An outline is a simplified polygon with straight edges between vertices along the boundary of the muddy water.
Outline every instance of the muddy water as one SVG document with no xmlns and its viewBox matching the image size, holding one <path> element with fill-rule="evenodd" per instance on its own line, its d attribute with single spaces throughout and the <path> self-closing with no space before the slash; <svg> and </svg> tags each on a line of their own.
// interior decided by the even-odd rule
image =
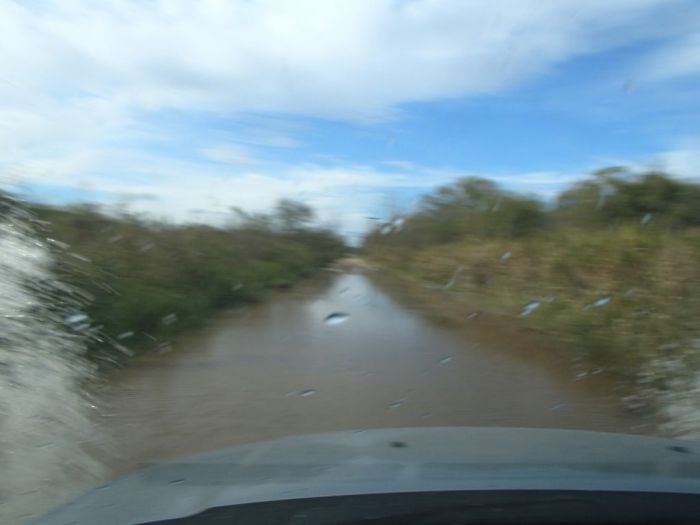
<svg viewBox="0 0 700 525">
<path fill-rule="evenodd" d="M 169 353 L 144 355 L 132 366 L 109 377 L 99 393 L 104 412 L 101 422 L 114 437 L 115 455 L 107 460 L 116 474 L 150 462 L 220 447 L 296 434 L 377 427 L 465 425 L 551 427 L 627 432 L 652 432 L 641 418 L 623 412 L 610 386 L 597 379 L 578 381 L 568 366 L 539 359 L 529 360 L 519 353 L 483 344 L 466 329 L 458 330 L 429 321 L 420 310 L 399 304 L 385 288 L 380 288 L 368 274 L 336 272 L 278 295 L 267 303 L 221 315 L 207 327 L 178 341 Z M 324 323 L 324 319 L 335 312 L 350 315 L 339 323 Z"/>
</svg>

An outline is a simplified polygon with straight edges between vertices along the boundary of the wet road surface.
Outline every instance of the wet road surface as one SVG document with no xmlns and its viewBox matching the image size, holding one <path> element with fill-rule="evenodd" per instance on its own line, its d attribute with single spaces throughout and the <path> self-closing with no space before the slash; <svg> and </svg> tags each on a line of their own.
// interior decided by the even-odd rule
<svg viewBox="0 0 700 525">
<path fill-rule="evenodd" d="M 624 413 L 609 384 L 595 380 L 577 381 L 569 367 L 525 358 L 506 349 L 487 346 L 470 337 L 468 329 L 455 330 L 427 319 L 420 310 L 400 304 L 367 273 L 334 272 L 275 295 L 263 304 L 221 314 L 206 327 L 176 341 L 171 352 L 145 354 L 127 368 L 110 374 L 97 394 L 103 413 L 99 421 L 114 438 L 113 454 L 106 460 L 115 475 L 141 465 L 186 454 L 289 435 L 329 431 L 385 427 L 458 425 L 548 427 L 627 432 L 646 432 L 641 416 Z"/>
</svg>

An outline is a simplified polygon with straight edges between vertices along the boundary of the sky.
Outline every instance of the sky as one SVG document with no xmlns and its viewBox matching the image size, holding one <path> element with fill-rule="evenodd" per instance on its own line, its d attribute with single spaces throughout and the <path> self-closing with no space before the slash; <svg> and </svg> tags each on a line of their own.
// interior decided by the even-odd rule
<svg viewBox="0 0 700 525">
<path fill-rule="evenodd" d="M 118 0 L 99 2 L 89 0 L 0 0 L 0 185 L 32 199 L 53 203 L 93 202 L 106 207 L 118 206 L 164 220 L 220 223 L 230 217 L 232 207 L 264 212 L 280 197 L 295 198 L 316 208 L 319 221 L 356 240 L 375 218 L 411 211 L 419 195 L 464 176 L 477 175 L 492 178 L 505 188 L 534 194 L 545 200 L 601 166 L 625 164 L 636 169 L 661 168 L 682 179 L 700 176 L 700 2 L 693 0 L 276 0 Z"/>
</svg>

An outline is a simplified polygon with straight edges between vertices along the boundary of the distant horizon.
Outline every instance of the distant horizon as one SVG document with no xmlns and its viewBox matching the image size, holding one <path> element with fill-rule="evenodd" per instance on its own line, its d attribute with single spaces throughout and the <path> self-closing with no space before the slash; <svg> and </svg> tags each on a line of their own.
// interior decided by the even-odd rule
<svg viewBox="0 0 700 525">
<path fill-rule="evenodd" d="M 215 211 L 204 209 L 190 210 L 190 215 L 179 217 L 150 213 L 145 210 L 133 209 L 128 201 L 117 201 L 101 202 L 93 199 L 71 200 L 56 199 L 47 193 L 30 195 L 14 192 L 8 192 L 11 197 L 19 199 L 29 206 L 46 206 L 51 208 L 68 210 L 72 208 L 91 207 L 97 212 L 106 216 L 115 217 L 126 214 L 140 220 L 177 226 L 198 225 L 225 228 L 235 224 L 236 217 L 244 224 L 241 212 L 250 213 L 234 205 L 228 211 Z M 330 230 L 342 236 L 351 248 L 359 246 L 365 235 L 384 226 L 389 226 L 421 211 L 421 197 L 432 194 L 439 186 L 420 193 L 407 205 L 398 199 L 388 199 L 384 207 L 377 216 L 364 216 L 367 227 L 362 232 L 344 232 L 331 222 L 319 220 L 315 210 L 312 206 L 313 218 L 309 224 L 310 227 Z M 692 183 L 700 185 L 700 178 L 682 178 L 676 177 L 653 166 L 631 168 L 624 166 L 606 166 L 597 169 L 579 179 L 574 180 L 553 194 L 545 196 L 530 192 L 509 189 L 492 179 L 474 174 L 449 181 L 440 187 L 450 186 L 466 178 L 479 178 L 494 182 L 499 189 L 515 196 L 535 199 L 541 203 L 544 210 L 552 211 L 562 193 L 575 188 L 579 183 L 595 180 L 596 171 L 607 169 L 615 169 L 614 177 L 629 180 L 637 180 L 641 176 L 652 173 L 658 173 L 680 182 Z M 278 200 L 267 209 L 250 212 L 252 218 L 257 214 L 272 216 L 275 212 L 274 207 Z M 279 200 L 286 200 L 286 196 L 281 196 Z"/>
<path fill-rule="evenodd" d="M 0 136 L 6 153 L 0 161 L 0 184 L 28 198 L 57 205 L 85 202 L 108 206 L 124 202 L 131 211 L 184 222 L 217 222 L 233 205 L 252 212 L 265 210 L 283 196 L 312 205 L 322 223 L 333 224 L 343 235 L 356 241 L 369 227 L 368 217 L 384 217 L 392 206 L 406 209 L 420 195 L 465 176 L 489 177 L 507 190 L 532 193 L 545 201 L 598 168 L 615 165 L 662 170 L 680 178 L 696 180 L 700 174 L 700 31 L 700 4 L 691 0 L 536 1 L 498 2 L 352 0 L 323 3 L 301 0 L 270 4 L 244 1 L 170 4 L 128 1 L 106 4 L 49 1 L 4 3 L 0 8 L 0 66 L 9 75 L 0 85 Z"/>
</svg>

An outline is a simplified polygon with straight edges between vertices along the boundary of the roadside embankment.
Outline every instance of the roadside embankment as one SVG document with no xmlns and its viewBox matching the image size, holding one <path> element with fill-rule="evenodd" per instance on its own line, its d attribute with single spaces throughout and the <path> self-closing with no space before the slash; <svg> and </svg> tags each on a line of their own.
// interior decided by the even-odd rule
<svg viewBox="0 0 700 525">
<path fill-rule="evenodd" d="M 369 260 L 404 278 L 418 283 L 445 300 L 433 302 L 432 309 L 443 309 L 447 317 L 464 316 L 465 320 L 482 312 L 511 320 L 515 325 L 541 331 L 584 365 L 582 373 L 607 373 L 635 382 L 639 390 L 664 391 L 697 368 L 697 357 L 700 352 L 700 328 L 696 320 L 700 305 L 700 230 L 693 229 L 675 233 L 645 230 L 634 227 L 621 227 L 604 231 L 563 230 L 521 239 L 501 239 L 465 238 L 457 242 L 429 246 L 417 249 L 401 248 L 374 249 L 369 254 Z"/>
</svg>

